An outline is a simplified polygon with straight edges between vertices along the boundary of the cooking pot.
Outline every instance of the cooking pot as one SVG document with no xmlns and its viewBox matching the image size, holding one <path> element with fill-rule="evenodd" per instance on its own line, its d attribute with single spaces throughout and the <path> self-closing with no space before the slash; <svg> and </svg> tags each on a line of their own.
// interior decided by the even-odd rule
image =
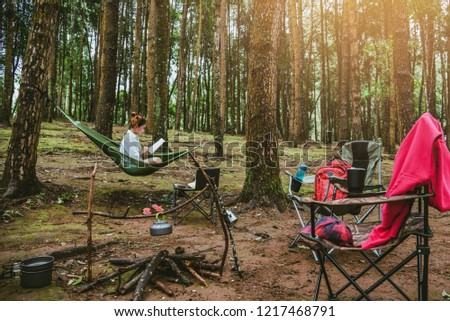
<svg viewBox="0 0 450 321">
<path fill-rule="evenodd" d="M 46 270 L 33 272 L 23 271 L 21 271 L 20 279 L 20 283 L 23 288 L 37 288 L 45 286 L 50 284 L 52 280 L 52 268 Z"/>
<path fill-rule="evenodd" d="M 36 288 L 45 286 L 50 284 L 52 280 L 52 271 L 53 267 L 54 257 L 50 256 L 37 256 L 25 260 L 21 262 L 20 267 L 20 283 L 22 287 L 27 288 Z"/>
<path fill-rule="evenodd" d="M 35 256 L 37 257 L 32 257 L 22 261 L 20 265 L 20 267 L 21 271 L 32 272 L 36 272 L 46 270 L 53 267 L 53 265 L 54 257 L 50 256 Z"/>
</svg>

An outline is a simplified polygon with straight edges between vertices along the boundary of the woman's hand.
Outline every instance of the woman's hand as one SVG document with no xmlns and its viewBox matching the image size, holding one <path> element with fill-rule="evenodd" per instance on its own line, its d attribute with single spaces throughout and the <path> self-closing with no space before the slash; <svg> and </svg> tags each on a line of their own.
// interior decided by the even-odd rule
<svg viewBox="0 0 450 321">
<path fill-rule="evenodd" d="M 162 163 L 162 159 L 158 157 L 151 157 L 153 158 L 148 158 L 144 160 L 145 163 L 150 164 L 157 164 Z"/>
<path fill-rule="evenodd" d="M 141 154 L 141 156 L 144 156 L 148 154 L 149 153 L 149 149 L 148 146 L 143 146 Z"/>
</svg>

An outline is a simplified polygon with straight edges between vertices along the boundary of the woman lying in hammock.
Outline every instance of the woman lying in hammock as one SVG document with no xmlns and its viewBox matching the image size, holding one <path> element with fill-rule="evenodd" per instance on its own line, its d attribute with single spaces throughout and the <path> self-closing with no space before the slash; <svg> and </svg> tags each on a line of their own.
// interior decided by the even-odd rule
<svg viewBox="0 0 450 321">
<path fill-rule="evenodd" d="M 129 129 L 122 139 L 120 146 L 120 152 L 136 160 L 144 162 L 150 164 L 157 164 L 163 161 L 158 157 L 153 157 L 145 158 L 143 157 L 149 154 L 149 150 L 148 146 L 142 146 L 139 140 L 139 136 L 143 134 L 145 130 L 146 124 L 146 120 L 141 116 L 134 112 L 132 112 L 131 117 L 129 121 Z"/>
</svg>

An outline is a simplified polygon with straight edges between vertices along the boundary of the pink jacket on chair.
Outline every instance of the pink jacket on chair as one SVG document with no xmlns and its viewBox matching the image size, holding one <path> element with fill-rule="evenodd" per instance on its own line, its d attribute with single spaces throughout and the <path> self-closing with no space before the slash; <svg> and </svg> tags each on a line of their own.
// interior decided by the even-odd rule
<svg viewBox="0 0 450 321">
<path fill-rule="evenodd" d="M 428 111 L 420 117 L 403 141 L 395 158 L 392 178 L 385 196 L 400 195 L 413 192 L 417 186 L 431 185 L 430 191 L 434 192 L 435 196 L 430 199 L 430 205 L 442 212 L 450 209 L 450 153 L 445 143 L 443 131 L 440 124 Z M 362 245 L 362 249 L 369 249 L 383 244 L 396 237 L 409 211 L 409 205 L 407 201 L 401 202 L 384 204 L 382 210 L 382 221 L 380 225 L 374 228 L 369 237 Z"/>
</svg>

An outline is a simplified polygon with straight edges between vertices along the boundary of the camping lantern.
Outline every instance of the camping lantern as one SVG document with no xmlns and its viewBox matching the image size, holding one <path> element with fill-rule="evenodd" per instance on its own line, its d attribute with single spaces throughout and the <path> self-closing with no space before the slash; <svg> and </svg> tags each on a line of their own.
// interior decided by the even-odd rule
<svg viewBox="0 0 450 321">
<path fill-rule="evenodd" d="M 169 234 L 173 233 L 172 232 L 172 224 L 170 224 L 163 216 L 163 220 L 158 218 L 159 213 L 157 214 L 156 215 L 156 221 L 154 221 L 153 225 L 150 226 L 150 234 L 153 236 L 159 236 Z"/>
</svg>

